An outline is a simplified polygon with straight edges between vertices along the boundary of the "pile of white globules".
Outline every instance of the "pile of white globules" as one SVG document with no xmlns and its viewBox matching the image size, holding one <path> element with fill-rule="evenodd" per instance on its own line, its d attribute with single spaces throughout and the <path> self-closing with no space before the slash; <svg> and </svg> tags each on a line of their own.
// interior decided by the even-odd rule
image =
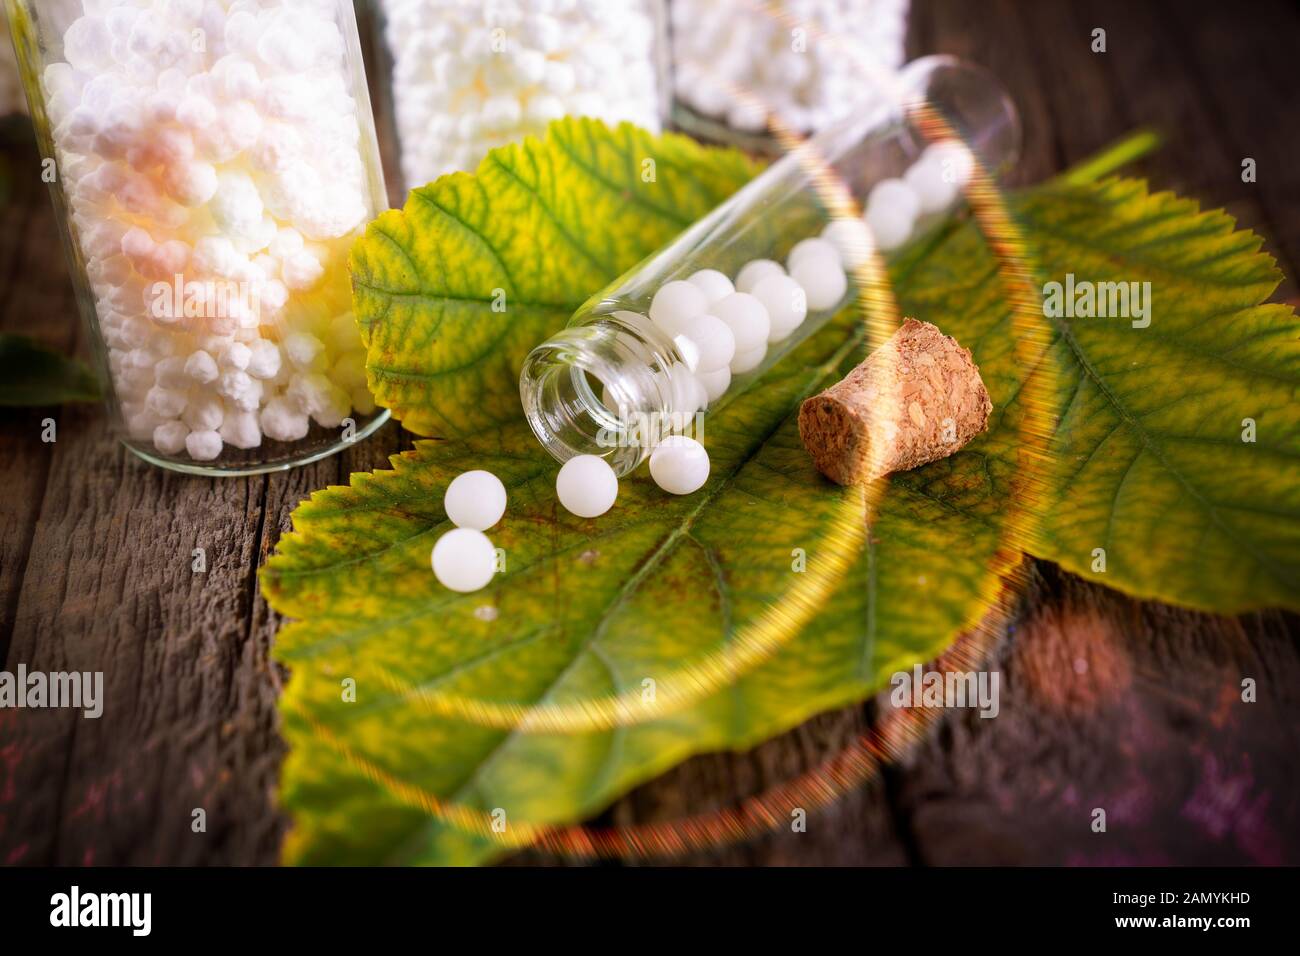
<svg viewBox="0 0 1300 956">
<path fill-rule="evenodd" d="M 650 0 L 494 0 L 383 0 L 387 43 L 392 56 L 392 91 L 406 184 L 414 188 L 452 170 L 473 170 L 490 149 L 542 132 L 550 121 L 566 115 L 592 116 L 612 125 L 625 120 L 658 132 L 661 112 L 657 30 Z"/>
<path fill-rule="evenodd" d="M 908 0 L 776 0 L 759 4 L 750 0 L 676 0 L 671 4 L 676 97 L 693 111 L 744 132 L 762 132 L 769 112 L 797 133 L 809 133 L 856 109 L 884 99 L 886 92 L 875 84 L 874 77 L 897 70 L 903 64 Z"/>
<path fill-rule="evenodd" d="M 84 13 L 62 35 L 64 61 L 50 64 L 42 77 L 58 163 L 105 343 L 117 398 L 131 438 L 167 455 L 212 462 L 227 446 L 250 450 L 267 438 L 289 443 L 306 437 L 311 422 L 335 429 L 353 412 L 368 416 L 375 408 L 365 383 L 365 355 L 351 308 L 346 262 L 352 238 L 374 213 L 367 146 L 335 0 L 84 0 Z"/>
</svg>

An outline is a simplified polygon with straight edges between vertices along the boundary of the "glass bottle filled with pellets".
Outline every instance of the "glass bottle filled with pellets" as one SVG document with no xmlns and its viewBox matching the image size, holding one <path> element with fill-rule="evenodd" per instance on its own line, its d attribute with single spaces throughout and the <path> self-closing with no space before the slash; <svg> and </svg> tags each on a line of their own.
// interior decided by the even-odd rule
<svg viewBox="0 0 1300 956">
<path fill-rule="evenodd" d="M 790 152 L 670 244 L 590 299 L 562 331 L 529 353 L 521 374 L 521 398 L 530 425 L 543 446 L 560 462 L 584 454 L 605 457 L 620 477 L 637 468 L 666 436 L 692 431 L 702 414 L 725 403 L 822 326 L 854 297 L 854 278 L 876 249 L 887 261 L 956 211 L 978 163 L 991 174 L 1012 165 L 1019 148 L 1020 126 L 1016 109 L 1001 85 L 984 69 L 947 56 L 920 58 L 902 71 L 888 105 L 837 122 Z"/>
<path fill-rule="evenodd" d="M 347 255 L 356 236 L 387 205 L 352 2 L 336 0 L 3 0 L 65 242 L 74 287 L 100 363 L 112 424 L 130 450 L 156 465 L 197 474 L 246 474 L 287 468 L 345 448 L 384 422 L 367 387 L 364 348 L 352 307 Z"/>
</svg>

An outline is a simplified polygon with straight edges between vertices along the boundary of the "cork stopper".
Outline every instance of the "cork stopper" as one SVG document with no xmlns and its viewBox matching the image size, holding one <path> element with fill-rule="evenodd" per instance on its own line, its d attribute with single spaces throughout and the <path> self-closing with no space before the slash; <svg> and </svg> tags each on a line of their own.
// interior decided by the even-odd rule
<svg viewBox="0 0 1300 956">
<path fill-rule="evenodd" d="M 842 485 L 859 485 L 895 471 L 914 468 L 954 453 L 986 428 L 993 405 L 969 351 L 931 324 L 907 318 L 899 330 L 839 382 L 801 404 L 798 427 L 804 444 L 822 474 Z"/>
</svg>

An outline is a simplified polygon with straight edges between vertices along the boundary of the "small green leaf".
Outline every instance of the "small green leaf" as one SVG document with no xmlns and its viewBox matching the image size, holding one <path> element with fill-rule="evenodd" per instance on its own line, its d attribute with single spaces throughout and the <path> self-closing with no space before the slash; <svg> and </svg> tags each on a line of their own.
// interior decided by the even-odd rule
<svg viewBox="0 0 1300 956">
<path fill-rule="evenodd" d="M 3 333 L 0 337 L 0 406 L 52 406 L 72 402 L 98 401 L 100 394 L 97 378 L 83 363 L 55 352 L 27 337 Z"/>
</svg>

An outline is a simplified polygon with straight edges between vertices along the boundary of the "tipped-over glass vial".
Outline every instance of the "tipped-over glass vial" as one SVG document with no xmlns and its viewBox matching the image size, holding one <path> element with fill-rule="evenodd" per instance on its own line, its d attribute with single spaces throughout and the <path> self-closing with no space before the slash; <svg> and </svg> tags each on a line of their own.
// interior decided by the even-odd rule
<svg viewBox="0 0 1300 956">
<path fill-rule="evenodd" d="M 590 299 L 562 331 L 529 353 L 521 374 L 521 397 L 529 423 L 543 446 L 560 462 L 584 453 L 605 457 L 621 477 L 637 467 L 665 435 L 691 430 L 699 415 L 726 402 L 817 330 L 853 297 L 853 277 L 876 249 L 888 259 L 955 212 L 978 161 L 991 175 L 1012 165 L 1020 145 L 1020 126 L 1015 107 L 1002 86 L 984 69 L 943 55 L 918 59 L 899 74 L 888 106 L 840 121 L 801 144 L 667 246 Z"/>
</svg>

